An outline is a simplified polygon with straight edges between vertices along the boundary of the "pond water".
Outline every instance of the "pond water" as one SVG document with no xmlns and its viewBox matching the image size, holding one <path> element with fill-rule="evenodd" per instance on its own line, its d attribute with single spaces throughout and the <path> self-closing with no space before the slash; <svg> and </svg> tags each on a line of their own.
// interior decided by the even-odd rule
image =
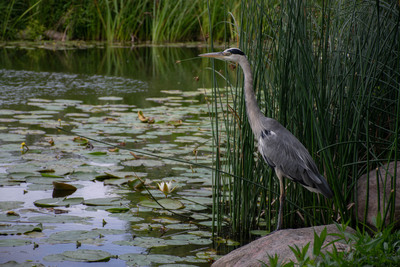
<svg viewBox="0 0 400 267">
<path fill-rule="evenodd" d="M 97 261 L 96 265 L 109 264 L 116 266 L 208 266 L 215 258 L 232 250 L 237 243 L 219 238 L 218 242 L 211 236 L 212 172 L 207 166 L 212 166 L 211 125 L 206 95 L 210 95 L 211 73 L 207 68 L 207 62 L 203 62 L 195 56 L 204 51 L 197 48 L 157 47 L 124 48 L 99 46 L 88 49 L 74 49 L 22 48 L 4 47 L 0 49 L 0 263 L 13 262 L 69 267 L 72 262 L 84 265 Z M 165 197 L 156 184 L 170 181 L 175 189 Z M 177 162 L 172 159 L 194 162 L 203 166 Z M 155 199 L 169 210 L 161 208 Z"/>
</svg>

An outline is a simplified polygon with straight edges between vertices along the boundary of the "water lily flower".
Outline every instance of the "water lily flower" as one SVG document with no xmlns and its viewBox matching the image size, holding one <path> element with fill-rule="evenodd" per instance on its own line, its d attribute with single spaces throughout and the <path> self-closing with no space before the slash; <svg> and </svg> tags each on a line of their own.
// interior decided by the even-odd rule
<svg viewBox="0 0 400 267">
<path fill-rule="evenodd" d="M 21 146 L 21 151 L 23 154 L 27 152 L 29 149 L 29 148 L 24 141 L 23 143 L 22 141 Z"/>
<path fill-rule="evenodd" d="M 171 187 L 174 185 L 172 185 L 172 181 L 168 181 L 170 182 L 164 182 L 158 183 L 159 190 L 164 193 L 166 197 L 175 190 L 176 186 L 175 187 Z"/>
</svg>

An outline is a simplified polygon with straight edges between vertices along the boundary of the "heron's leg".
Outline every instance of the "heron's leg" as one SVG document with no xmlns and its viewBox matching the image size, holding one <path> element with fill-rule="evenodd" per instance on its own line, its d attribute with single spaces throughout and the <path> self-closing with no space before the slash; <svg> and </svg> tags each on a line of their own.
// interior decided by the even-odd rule
<svg viewBox="0 0 400 267">
<path fill-rule="evenodd" d="M 280 173 L 277 173 L 280 185 L 280 196 L 279 201 L 280 199 L 279 209 L 277 226 L 276 231 L 281 229 L 283 221 L 283 210 L 285 198 L 285 191 L 283 177 Z"/>
</svg>

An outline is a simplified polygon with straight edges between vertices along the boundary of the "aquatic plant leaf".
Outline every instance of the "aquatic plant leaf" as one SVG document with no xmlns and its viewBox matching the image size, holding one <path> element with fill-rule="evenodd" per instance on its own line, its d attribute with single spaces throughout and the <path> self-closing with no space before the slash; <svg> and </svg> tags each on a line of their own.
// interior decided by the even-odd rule
<svg viewBox="0 0 400 267">
<path fill-rule="evenodd" d="M 105 262 L 109 261 L 112 256 L 109 252 L 101 250 L 100 250 L 79 249 L 72 251 L 64 251 L 63 253 L 59 254 L 54 254 L 46 256 L 43 259 L 46 261 L 52 261 L 50 262 L 57 261 L 63 261 L 84 262 Z"/>
<path fill-rule="evenodd" d="M 127 184 L 129 187 L 131 189 L 135 191 L 142 190 L 144 189 L 144 183 L 139 179 L 135 179 L 133 180 L 129 180 L 127 183 Z"/>
<path fill-rule="evenodd" d="M 126 207 L 111 207 L 113 208 L 108 208 L 105 210 L 111 213 L 121 213 L 128 212 L 130 209 Z"/>
<path fill-rule="evenodd" d="M 107 155 L 107 152 L 103 151 L 93 151 L 95 152 L 91 152 L 87 153 L 90 155 L 97 156 L 102 156 Z"/>
<path fill-rule="evenodd" d="M 184 208 L 184 207 L 183 203 L 178 200 L 173 199 L 169 198 L 163 198 L 165 199 L 160 199 L 158 200 L 159 204 L 155 201 L 151 199 L 147 200 L 144 200 L 138 203 L 138 205 L 151 208 L 155 208 L 160 209 L 164 207 L 164 208 L 173 210 L 180 209 Z M 160 203 L 162 206 L 162 207 L 159 205 Z"/>
<path fill-rule="evenodd" d="M 124 99 L 122 97 L 112 96 L 106 96 L 105 97 L 101 97 L 97 98 L 100 100 L 107 101 L 120 101 Z"/>
<path fill-rule="evenodd" d="M 112 173 L 105 172 L 104 174 L 96 176 L 95 179 L 99 181 L 103 181 L 107 179 L 120 179 L 123 177 L 120 177 Z"/>
<path fill-rule="evenodd" d="M 93 239 L 94 239 L 99 237 L 99 233 L 95 231 L 79 230 L 71 230 L 69 231 L 62 231 L 51 234 L 45 241 L 51 244 L 68 243 L 73 243 L 77 241 L 79 241 L 85 243 L 89 241 L 89 243 L 94 243 L 88 240 Z"/>
<path fill-rule="evenodd" d="M 149 118 L 144 116 L 143 111 L 138 111 L 138 117 L 141 122 L 147 123 L 149 122 Z"/>
<path fill-rule="evenodd" d="M 78 188 L 73 185 L 65 183 L 53 181 L 54 190 L 61 191 L 76 191 L 77 189 Z"/>
<path fill-rule="evenodd" d="M 171 266 L 176 266 L 178 265 L 172 263 L 178 262 L 184 260 L 180 257 L 171 255 L 153 254 L 145 255 L 146 254 L 132 253 L 128 253 L 117 256 L 120 259 L 126 261 L 127 265 L 130 266 L 150 266 L 162 264 L 174 264 Z"/>
<path fill-rule="evenodd" d="M 32 244 L 33 243 L 29 240 L 23 239 L 0 239 L 0 247 L 12 247 L 23 246 Z M 21 265 L 17 265 L 15 266 L 19 266 Z"/>
<path fill-rule="evenodd" d="M 131 160 L 122 162 L 122 165 L 127 166 L 137 167 L 141 166 L 150 167 L 161 167 L 165 165 L 162 161 L 158 160 L 144 159 L 138 159 L 136 160 Z"/>
<path fill-rule="evenodd" d="M 0 201 L 0 210 L 3 211 L 15 209 L 20 208 L 23 206 L 24 202 L 20 201 Z"/>
<path fill-rule="evenodd" d="M 121 220 L 129 222 L 136 222 L 143 221 L 144 219 L 133 214 L 129 213 L 116 213 L 114 214 L 110 214 L 109 217 L 115 217 Z"/>
<path fill-rule="evenodd" d="M 0 225 L 0 234 L 3 235 L 7 235 L 26 234 L 34 231 L 39 232 L 41 232 L 43 228 L 43 227 L 40 223 L 36 225 L 17 224 L 19 225 L 8 225 L 4 224 Z"/>
<path fill-rule="evenodd" d="M 29 221 L 33 222 L 50 223 L 74 223 L 89 224 L 89 222 L 87 222 L 93 218 L 89 217 L 84 217 L 72 215 L 60 214 L 56 214 L 54 215 L 53 215 L 33 216 L 29 218 Z"/>
<path fill-rule="evenodd" d="M 42 178 L 43 177 L 50 178 L 63 178 L 63 176 L 53 174 L 47 173 L 41 173 Z"/>
<path fill-rule="evenodd" d="M 112 197 L 114 198 L 100 198 L 88 199 L 84 201 L 84 204 L 88 206 L 112 206 L 128 204 L 131 202 L 126 200 L 121 200 L 123 199 L 116 197 Z"/>
<path fill-rule="evenodd" d="M 192 224 L 187 224 L 183 223 L 181 224 L 172 224 L 166 225 L 167 230 L 168 229 L 181 230 L 194 230 L 199 228 L 196 225 Z"/>
<path fill-rule="evenodd" d="M 83 203 L 84 199 L 80 197 L 77 197 L 73 198 L 50 198 L 42 199 L 34 201 L 34 205 L 40 207 L 57 207 L 64 206 L 77 205 Z"/>
<path fill-rule="evenodd" d="M 167 241 L 161 238 L 151 237 L 137 237 L 132 241 L 132 245 L 141 247 L 146 248 L 160 247 L 167 246 Z"/>
<path fill-rule="evenodd" d="M 159 229 L 163 227 L 163 225 L 161 224 L 142 223 L 138 224 L 132 225 L 132 228 L 136 230 L 134 231 L 153 231 L 155 229 Z"/>
</svg>

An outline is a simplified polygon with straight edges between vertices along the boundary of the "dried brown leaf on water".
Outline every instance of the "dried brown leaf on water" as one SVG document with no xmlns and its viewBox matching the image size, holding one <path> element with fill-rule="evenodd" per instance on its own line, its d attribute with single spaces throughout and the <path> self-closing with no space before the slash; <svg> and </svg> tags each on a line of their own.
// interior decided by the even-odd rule
<svg viewBox="0 0 400 267">
<path fill-rule="evenodd" d="M 142 111 L 138 111 L 138 117 L 141 122 L 148 123 L 153 123 L 155 122 L 154 118 L 150 118 L 145 116 L 144 115 Z"/>
<path fill-rule="evenodd" d="M 134 153 L 135 152 L 130 152 L 130 153 L 135 159 L 139 159 L 144 157 L 143 156 L 139 156 Z"/>
<path fill-rule="evenodd" d="M 59 182 L 57 182 L 53 181 L 54 190 L 65 191 L 74 191 L 78 189 L 74 186 L 70 184 Z"/>
</svg>

